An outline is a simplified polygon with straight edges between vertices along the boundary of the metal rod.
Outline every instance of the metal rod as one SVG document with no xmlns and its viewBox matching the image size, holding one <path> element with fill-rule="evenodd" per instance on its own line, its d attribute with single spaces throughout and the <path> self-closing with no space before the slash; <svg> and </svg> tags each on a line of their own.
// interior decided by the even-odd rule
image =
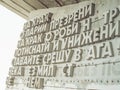
<svg viewBox="0 0 120 90">
<path fill-rule="evenodd" d="M 41 4 L 47 8 L 49 8 L 47 5 L 40 0 L 38 0 Z"/>
<path fill-rule="evenodd" d="M 63 6 L 64 5 L 62 1 L 60 0 L 55 0 L 59 6 Z"/>
<path fill-rule="evenodd" d="M 25 0 L 23 0 L 23 1 L 34 9 L 37 10 L 37 8 L 32 5 Z"/>
</svg>

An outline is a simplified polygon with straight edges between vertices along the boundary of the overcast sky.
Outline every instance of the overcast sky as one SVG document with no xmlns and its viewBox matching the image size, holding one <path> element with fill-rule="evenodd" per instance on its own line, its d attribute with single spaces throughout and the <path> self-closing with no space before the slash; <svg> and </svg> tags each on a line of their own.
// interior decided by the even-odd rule
<svg viewBox="0 0 120 90">
<path fill-rule="evenodd" d="M 4 7 L 0 5 L 0 62 L 1 60 L 0 65 L 0 90 L 5 90 L 5 84 L 6 78 L 8 75 L 8 71 L 11 64 L 12 59 L 14 58 L 14 54 L 15 50 L 17 47 L 17 43 L 20 38 L 20 33 L 22 32 L 23 24 L 26 22 L 25 19 L 22 18 L 9 10 Z"/>
</svg>

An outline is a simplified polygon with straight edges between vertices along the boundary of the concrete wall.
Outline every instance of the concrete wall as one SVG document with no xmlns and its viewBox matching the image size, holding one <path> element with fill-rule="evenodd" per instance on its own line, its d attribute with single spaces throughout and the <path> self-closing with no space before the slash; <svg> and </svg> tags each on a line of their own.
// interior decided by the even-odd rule
<svg viewBox="0 0 120 90">
<path fill-rule="evenodd" d="M 119 30 L 120 28 L 120 20 L 119 22 L 120 16 L 119 14 L 120 10 L 120 5 L 119 7 L 120 1 L 118 0 L 91 0 L 84 2 L 78 4 L 62 7 L 39 10 L 31 12 L 30 16 L 30 20 L 26 23 L 25 23 L 23 32 L 21 34 L 21 39 L 18 43 L 17 51 L 16 49 L 15 53 L 15 57 L 12 62 L 13 66 L 9 71 L 10 76 L 7 81 L 7 86 L 6 90 L 114 90 L 120 90 L 120 72 L 119 67 L 120 63 L 120 54 L 119 50 L 120 42 L 119 38 L 120 34 Z M 37 45 L 43 45 L 42 49 L 37 47 L 28 52 L 24 52 L 23 47 L 25 50 L 29 50 L 30 46 L 34 46 Z M 77 17 L 77 12 L 79 9 L 79 14 L 81 9 L 85 11 L 81 13 L 82 17 Z M 68 15 L 73 15 L 74 18 L 69 21 L 70 16 Z M 67 20 L 67 24 L 65 21 L 62 22 L 63 19 Z M 43 68 L 40 73 L 39 68 Z M 33 61 L 30 63 L 31 57 Z M 38 27 L 42 29 L 39 30 L 37 29 Z M 42 35 L 40 36 L 38 40 L 38 35 Z M 59 23 L 60 19 L 62 23 Z M 48 25 L 45 28 L 44 25 Z M 40 82 L 34 82 L 38 80 Z M 47 43 L 48 49 L 46 46 Z M 43 28 L 39 26 L 43 26 Z"/>
</svg>

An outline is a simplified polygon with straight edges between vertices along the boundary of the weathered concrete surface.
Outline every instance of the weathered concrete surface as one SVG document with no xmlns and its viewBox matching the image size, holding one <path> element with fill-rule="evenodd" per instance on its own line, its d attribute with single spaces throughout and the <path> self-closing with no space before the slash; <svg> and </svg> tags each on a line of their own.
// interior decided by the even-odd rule
<svg viewBox="0 0 120 90">
<path fill-rule="evenodd" d="M 46 22 L 49 23 L 54 19 L 55 20 L 65 17 L 70 14 L 74 12 L 75 12 L 81 8 L 82 8 L 83 11 L 86 7 L 84 6 L 96 4 L 95 5 L 95 10 L 94 15 L 90 14 L 90 13 L 79 20 L 77 21 L 72 21 L 75 23 L 79 21 L 80 26 L 81 24 L 81 30 L 79 27 L 80 32 L 79 32 L 72 34 L 68 31 L 66 35 L 63 37 L 56 38 L 52 37 L 46 37 L 46 36 L 50 34 L 46 34 L 51 32 L 55 35 L 54 31 L 58 30 L 58 28 L 57 29 L 52 27 L 53 28 L 49 30 L 44 32 L 40 31 L 38 32 L 45 33 L 45 38 L 45 42 L 54 42 L 55 40 L 59 40 L 63 41 L 64 37 L 66 39 L 75 35 L 81 35 L 82 33 L 82 37 L 78 39 L 83 39 L 87 41 L 81 41 L 80 46 L 76 45 L 72 47 L 72 44 L 74 44 L 76 39 L 73 40 L 71 45 L 71 42 L 67 42 L 66 47 L 60 47 L 64 49 L 63 50 L 59 49 L 47 52 L 47 53 L 41 50 L 39 54 L 46 55 L 49 53 L 58 52 L 67 50 L 71 50 L 69 55 L 68 52 L 70 51 L 60 53 L 67 53 L 65 56 L 63 61 L 55 58 L 55 62 L 54 59 L 50 59 L 54 57 L 54 53 L 52 57 L 51 58 L 51 54 L 47 55 L 50 57 L 46 57 L 48 61 L 44 60 L 42 65 L 37 65 L 35 64 L 31 65 L 23 64 L 23 61 L 22 64 L 24 66 L 18 66 L 22 63 L 16 63 L 14 59 L 13 61 L 13 65 L 21 67 L 25 67 L 25 71 L 26 71 L 24 76 L 22 73 L 16 73 L 20 75 L 21 76 L 15 76 L 15 81 L 13 85 L 6 89 L 7 90 L 36 90 L 37 89 L 28 87 L 29 86 L 33 86 L 31 85 L 26 86 L 26 84 L 27 80 L 23 78 L 28 77 L 31 75 L 35 76 L 27 72 L 28 71 L 32 69 L 35 70 L 34 66 L 39 66 L 46 65 L 46 62 L 48 66 L 55 65 L 57 66 L 57 71 L 51 74 L 47 73 L 46 78 L 44 74 L 42 77 L 45 80 L 43 85 L 44 85 L 43 89 L 38 89 L 38 90 L 85 90 L 93 89 L 108 90 L 119 90 L 120 88 L 120 80 L 119 82 L 120 76 L 119 66 L 120 64 L 120 51 L 119 53 L 120 46 L 119 48 L 120 42 L 119 34 L 120 26 L 120 20 L 119 22 L 120 16 L 119 14 L 120 10 L 120 1 L 118 0 L 92 0 L 90 1 L 84 2 L 77 4 L 63 7 L 59 8 L 55 8 L 39 10 L 33 12 L 32 11 L 30 17 L 30 22 L 34 20 L 35 17 L 42 17 L 47 14 L 53 14 L 51 19 Z M 27 34 L 26 34 L 29 27 L 28 23 L 24 28 L 23 35 L 24 36 L 20 38 L 26 40 L 27 37 L 33 36 L 37 33 Z M 32 41 L 30 42 L 28 41 L 26 46 L 19 43 L 18 49 L 24 47 L 28 47 L 27 46 L 36 44 L 38 44 Z M 15 56 L 21 57 L 23 54 L 23 56 L 28 54 L 16 52 Z M 90 36 L 90 32 L 88 31 L 93 31 L 94 34 Z M 83 54 L 80 60 L 76 60 L 81 56 L 81 52 Z M 83 38 L 85 37 L 83 36 L 87 34 L 88 34 L 88 37 Z M 37 54 L 36 52 L 32 52 L 32 55 Z M 68 72 L 64 69 L 68 69 L 68 67 L 70 71 Z M 32 28 L 36 25 L 32 23 Z M 14 76 L 15 72 L 10 74 Z M 50 69 L 52 70 L 53 69 L 53 72 L 55 67 Z M 69 29 L 70 31 L 70 27 L 65 27 Z M 112 30 L 114 31 L 115 29 L 115 34 L 114 32 L 112 33 Z M 78 58 L 76 55 L 79 53 L 79 54 Z M 89 33 L 84 34 L 85 32 L 89 32 Z M 20 67 L 20 72 L 22 72 L 21 68 Z M 44 43 L 41 40 L 40 43 Z M 67 61 L 67 55 L 69 59 Z M 107 25 L 108 27 L 110 29 L 107 29 Z M 77 50 L 81 50 L 79 51 L 77 53 Z M 36 42 L 38 41 L 35 38 Z M 113 25 L 111 24 L 115 24 L 115 26 Z M 62 30 L 61 27 L 59 29 Z M 42 39 L 44 40 L 44 36 Z M 70 41 L 71 39 L 67 40 Z M 68 25 L 63 26 L 64 27 Z M 92 18 L 92 23 L 91 21 Z M 51 30 L 54 29 L 56 30 Z M 65 45 L 64 43 L 63 46 Z M 55 77 L 50 77 L 53 76 Z"/>
</svg>

